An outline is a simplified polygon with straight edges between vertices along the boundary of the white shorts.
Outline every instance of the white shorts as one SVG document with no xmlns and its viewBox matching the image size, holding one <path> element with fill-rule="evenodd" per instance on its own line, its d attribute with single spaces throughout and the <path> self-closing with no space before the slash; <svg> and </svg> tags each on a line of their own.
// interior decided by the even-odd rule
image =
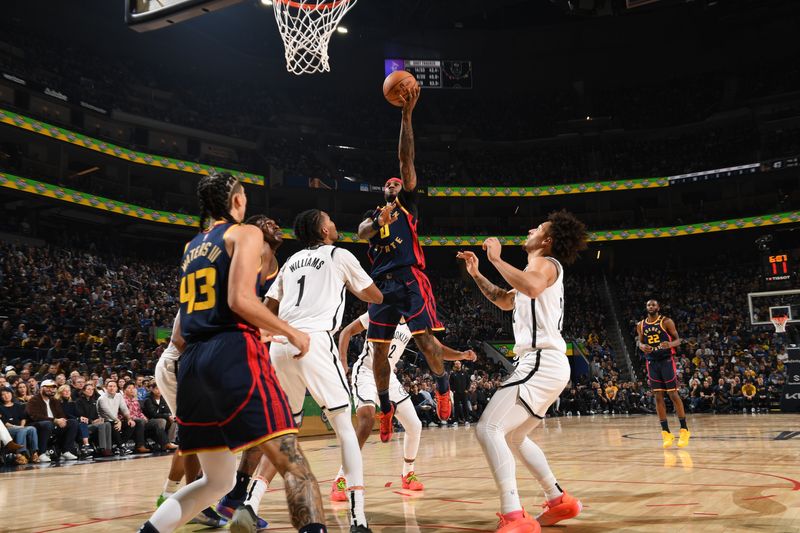
<svg viewBox="0 0 800 533">
<path fill-rule="evenodd" d="M 544 418 L 547 410 L 563 391 L 570 380 L 570 366 L 566 354 L 556 350 L 544 349 L 524 353 L 519 359 L 515 371 L 502 383 L 501 388 L 515 387 L 518 392 L 518 399 L 527 410 L 534 416 L 538 418 Z"/>
<path fill-rule="evenodd" d="M 351 376 L 352 388 L 357 409 L 363 406 L 367 405 L 378 406 L 379 402 L 377 387 L 374 377 L 373 369 L 363 364 L 360 359 L 354 366 L 353 371 Z M 396 404 L 408 399 L 409 395 L 397 378 L 395 372 L 390 372 L 389 391 L 390 400 Z"/>
<path fill-rule="evenodd" d="M 177 362 L 181 354 L 171 341 L 168 346 L 161 355 L 155 367 L 155 381 L 161 393 L 172 413 L 175 414 L 177 406 Z"/>
<path fill-rule="evenodd" d="M 329 412 L 350 407 L 350 391 L 345 378 L 346 374 L 339 358 L 338 350 L 331 335 L 327 332 L 310 333 L 310 348 L 307 354 L 298 360 L 293 357 L 299 352 L 293 345 L 273 342 L 269 349 L 271 360 L 281 386 L 286 393 L 293 414 L 296 418 L 302 413 L 306 389 L 322 409 Z"/>
</svg>

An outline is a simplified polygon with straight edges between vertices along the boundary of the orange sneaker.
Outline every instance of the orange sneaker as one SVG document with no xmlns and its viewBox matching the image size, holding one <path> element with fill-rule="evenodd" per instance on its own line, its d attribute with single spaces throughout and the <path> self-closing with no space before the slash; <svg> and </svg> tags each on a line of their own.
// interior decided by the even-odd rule
<svg viewBox="0 0 800 533">
<path fill-rule="evenodd" d="M 330 501 L 340 502 L 344 502 L 348 501 L 348 498 L 346 490 L 346 480 L 342 477 L 338 477 L 333 483 L 331 488 L 330 497 Z"/>
<path fill-rule="evenodd" d="M 391 403 L 391 409 L 389 413 L 384 413 L 380 412 L 377 416 L 380 422 L 380 438 L 383 443 L 387 442 L 391 439 L 393 432 L 393 425 L 392 421 L 394 416 L 395 410 L 395 405 Z"/>
<path fill-rule="evenodd" d="M 446 393 L 440 394 L 437 390 L 435 393 L 437 415 L 440 421 L 446 423 L 450 418 L 452 410 L 452 406 L 449 389 Z"/>
<path fill-rule="evenodd" d="M 510 520 L 500 513 L 497 513 L 499 520 L 496 531 L 496 533 L 539 533 L 541 530 L 540 524 L 525 511 L 523 509 L 521 517 L 515 520 Z"/>
<path fill-rule="evenodd" d="M 576 517 L 581 512 L 582 508 L 581 502 L 564 491 L 561 497 L 561 502 L 552 506 L 547 502 L 542 504 L 544 511 L 535 518 L 541 526 L 550 526 L 564 520 Z"/>
<path fill-rule="evenodd" d="M 416 491 L 421 491 L 424 489 L 424 485 L 420 482 L 413 471 L 406 475 L 401 477 L 402 483 L 402 488 L 407 490 Z"/>
</svg>

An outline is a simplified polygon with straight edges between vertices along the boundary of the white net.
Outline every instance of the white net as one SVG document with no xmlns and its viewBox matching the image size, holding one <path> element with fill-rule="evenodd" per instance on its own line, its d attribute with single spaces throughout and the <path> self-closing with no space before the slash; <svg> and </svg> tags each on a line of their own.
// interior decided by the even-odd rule
<svg viewBox="0 0 800 533">
<path fill-rule="evenodd" d="M 786 329 L 786 325 L 789 319 L 788 316 L 777 316 L 770 319 L 773 324 L 777 333 L 785 333 Z"/>
<path fill-rule="evenodd" d="M 284 43 L 287 70 L 297 75 L 330 71 L 328 47 L 331 36 L 346 13 L 355 5 L 357 0 L 337 0 L 333 1 L 311 0 L 274 0 L 274 12 L 278 27 Z"/>
</svg>

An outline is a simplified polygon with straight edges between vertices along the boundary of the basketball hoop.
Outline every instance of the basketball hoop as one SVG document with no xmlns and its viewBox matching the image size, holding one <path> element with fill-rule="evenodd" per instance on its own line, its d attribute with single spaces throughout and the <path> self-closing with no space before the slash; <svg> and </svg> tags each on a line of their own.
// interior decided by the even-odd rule
<svg viewBox="0 0 800 533">
<path fill-rule="evenodd" d="M 357 0 L 336 0 L 332 1 L 312 0 L 274 0 L 274 14 L 284 44 L 287 70 L 297 75 L 331 71 L 328 59 L 328 46 L 331 36 L 346 13 L 356 4 Z"/>
<path fill-rule="evenodd" d="M 773 324 L 777 333 L 785 333 L 786 329 L 786 325 L 789 319 L 789 316 L 775 316 L 770 318 L 770 320 Z"/>
</svg>

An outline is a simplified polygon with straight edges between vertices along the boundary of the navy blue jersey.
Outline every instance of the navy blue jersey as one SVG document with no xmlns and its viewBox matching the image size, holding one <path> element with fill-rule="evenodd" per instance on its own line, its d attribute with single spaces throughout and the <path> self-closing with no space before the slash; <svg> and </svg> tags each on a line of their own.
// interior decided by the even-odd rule
<svg viewBox="0 0 800 533">
<path fill-rule="evenodd" d="M 647 355 L 648 359 L 655 360 L 663 359 L 671 356 L 675 354 L 675 348 L 663 349 L 658 349 L 659 343 L 672 341 L 671 337 L 663 325 L 663 321 L 667 318 L 663 316 L 659 316 L 652 324 L 648 319 L 641 320 L 642 334 L 644 338 L 644 343 L 653 348 L 653 351 Z"/>
<path fill-rule="evenodd" d="M 260 275 L 257 285 L 256 291 L 259 299 L 263 300 L 267 294 L 270 288 L 273 284 L 280 270 L 279 264 L 274 272 L 270 273 L 267 277 L 263 283 L 261 283 Z"/>
<path fill-rule="evenodd" d="M 207 339 L 216 333 L 252 327 L 244 323 L 229 307 L 227 294 L 231 260 L 224 243 L 224 234 L 235 225 L 227 222 L 217 222 L 209 231 L 200 233 L 187 244 L 181 261 L 180 304 L 181 334 L 188 344 Z"/>
<path fill-rule="evenodd" d="M 368 256 L 372 265 L 371 275 L 375 278 L 390 271 L 403 267 L 415 267 L 421 270 L 425 269 L 425 258 L 418 239 L 417 228 L 418 220 L 417 193 L 401 190 L 397 197 L 395 211 L 398 215 L 397 220 L 382 227 L 369 241 Z M 380 207 L 373 212 L 373 217 L 379 213 Z"/>
</svg>

